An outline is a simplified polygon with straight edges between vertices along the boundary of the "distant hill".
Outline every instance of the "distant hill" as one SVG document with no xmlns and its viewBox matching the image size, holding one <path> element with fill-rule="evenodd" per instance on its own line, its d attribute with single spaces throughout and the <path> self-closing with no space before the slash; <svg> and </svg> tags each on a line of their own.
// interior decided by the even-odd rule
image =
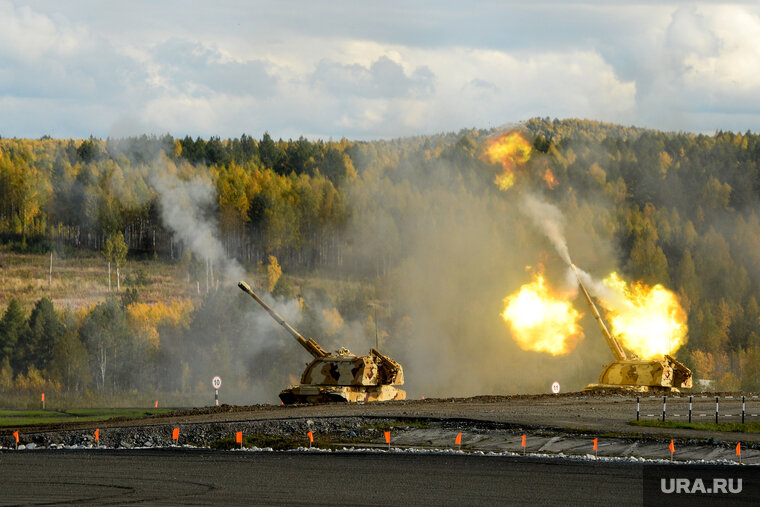
<svg viewBox="0 0 760 507">
<path fill-rule="evenodd" d="M 675 292 L 688 315 L 689 341 L 677 354 L 703 378 L 715 379 L 721 389 L 760 389 L 760 199 L 760 135 L 717 131 L 714 135 L 666 132 L 586 120 L 535 118 L 519 127 L 531 148 L 530 160 L 515 167 L 515 185 L 503 192 L 493 182 L 503 167 L 484 158 L 484 148 L 500 131 L 468 129 L 459 132 L 376 141 L 326 141 L 257 139 L 244 135 L 237 139 L 150 137 L 99 140 L 0 139 L 0 257 L 4 287 L 0 304 L 20 296 L 27 311 L 42 295 L 52 295 L 56 308 L 92 305 L 107 295 L 105 246 L 109 238 L 123 237 L 128 250 L 126 278 L 143 272 L 147 282 L 139 288 L 147 302 L 159 302 L 172 295 L 193 299 L 213 271 L 217 279 L 248 271 L 263 274 L 273 255 L 287 275 L 304 281 L 283 291 L 294 297 L 314 279 L 358 285 L 371 294 L 361 301 L 384 301 L 387 330 L 401 348 L 416 340 L 440 351 L 459 350 L 463 337 L 484 336 L 481 348 L 507 354 L 502 323 L 491 321 L 502 299 L 524 276 L 526 266 L 542 266 L 557 279 L 562 263 L 520 210 L 520 195 L 538 195 L 561 211 L 570 252 L 582 267 L 599 276 L 616 269 L 628 279 L 663 285 Z M 361 327 L 374 320 L 372 307 L 343 303 Z M 588 330 L 583 353 L 603 361 L 606 352 Z M 309 297 L 325 299 L 325 311 L 335 306 L 335 295 L 315 290 Z M 53 287 L 46 286 L 50 251 L 54 252 Z M 520 380 L 488 378 L 482 384 L 497 387 Z M 125 288 L 138 286 L 136 280 L 124 278 Z"/>
</svg>

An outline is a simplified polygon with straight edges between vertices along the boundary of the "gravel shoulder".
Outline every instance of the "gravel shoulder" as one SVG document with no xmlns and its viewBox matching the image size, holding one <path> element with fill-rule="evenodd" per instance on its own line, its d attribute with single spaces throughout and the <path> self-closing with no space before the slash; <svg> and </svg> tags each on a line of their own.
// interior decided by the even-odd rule
<svg viewBox="0 0 760 507">
<path fill-rule="evenodd" d="M 681 459 L 731 460 L 733 446 L 740 440 L 745 449 L 745 462 L 760 461 L 760 434 L 673 429 L 632 426 L 628 423 L 636 417 L 636 396 L 567 393 L 560 395 L 482 396 L 466 398 L 412 400 L 385 403 L 282 406 L 268 405 L 210 407 L 176 411 L 169 414 L 138 419 L 21 428 L 23 443 L 32 443 L 37 447 L 94 445 L 92 430 L 97 426 L 101 432 L 101 444 L 110 447 L 160 447 L 172 445 L 171 428 L 181 426 L 181 443 L 203 446 L 241 431 L 247 434 L 258 434 L 305 437 L 307 430 L 326 438 L 325 446 L 339 443 L 383 446 L 383 428 L 393 428 L 393 444 L 410 447 L 449 448 L 458 432 L 463 432 L 463 448 L 470 451 L 521 452 L 521 434 L 528 434 L 527 452 L 582 454 L 591 454 L 591 439 L 600 437 L 600 455 L 668 458 L 668 453 L 662 443 L 677 439 Z M 683 420 L 689 397 L 668 397 L 669 417 Z M 660 416 L 662 400 L 656 397 L 641 397 L 641 416 Z M 694 419 L 698 421 L 698 414 L 714 412 L 714 399 L 710 397 L 694 397 Z M 0 445 L 10 449 L 14 444 L 11 434 L 15 428 L 6 428 L 0 434 Z M 737 412 L 740 397 L 723 400 L 723 414 Z M 760 400 L 748 406 L 748 413 L 760 412 Z"/>
</svg>

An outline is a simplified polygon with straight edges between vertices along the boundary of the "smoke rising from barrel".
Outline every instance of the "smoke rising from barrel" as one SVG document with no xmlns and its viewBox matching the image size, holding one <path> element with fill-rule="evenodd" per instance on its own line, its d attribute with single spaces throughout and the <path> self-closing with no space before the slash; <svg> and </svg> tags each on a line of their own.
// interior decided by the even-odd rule
<svg viewBox="0 0 760 507">
<path fill-rule="evenodd" d="M 212 213 L 215 208 L 215 190 L 210 180 L 204 177 L 198 176 L 188 180 L 182 180 L 173 174 L 164 173 L 154 177 L 152 181 L 159 196 L 160 210 L 163 223 L 172 230 L 176 238 L 182 242 L 197 257 L 210 263 L 210 267 L 221 273 L 226 281 L 237 281 L 243 277 L 244 271 L 237 261 L 227 256 L 221 241 L 218 237 L 218 224 Z"/>
<path fill-rule="evenodd" d="M 520 196 L 521 210 L 533 223 L 549 240 L 558 254 L 568 265 L 572 264 L 564 232 L 565 218 L 559 209 L 555 206 L 530 193 L 527 193 Z"/>
</svg>

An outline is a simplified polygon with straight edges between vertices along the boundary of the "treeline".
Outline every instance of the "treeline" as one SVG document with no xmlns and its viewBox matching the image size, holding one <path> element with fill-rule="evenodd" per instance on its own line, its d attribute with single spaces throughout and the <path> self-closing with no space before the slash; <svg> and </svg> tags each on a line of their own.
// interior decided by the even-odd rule
<svg viewBox="0 0 760 507">
<path fill-rule="evenodd" d="M 184 248 L 160 220 L 160 201 L 154 178 L 164 172 L 185 179 L 202 176 L 214 185 L 219 234 L 228 256 L 252 266 L 275 254 L 286 271 L 325 271 L 383 281 L 411 255 L 410 246 L 419 232 L 407 225 L 410 214 L 425 212 L 417 207 L 433 190 L 455 196 L 461 192 L 510 201 L 516 193 L 499 193 L 492 180 L 500 168 L 481 159 L 483 141 L 495 131 L 465 130 L 457 133 L 370 142 L 341 141 L 274 140 L 266 133 L 260 140 L 245 135 L 235 139 L 175 139 L 170 136 L 99 140 L 0 139 L 0 234 L 11 248 L 44 251 L 54 248 L 87 248 L 100 251 L 105 240 L 121 232 L 131 255 L 145 253 L 169 259 L 181 259 Z M 677 292 L 689 316 L 689 343 L 678 355 L 696 370 L 698 377 L 717 380 L 723 388 L 760 389 L 760 262 L 760 136 L 753 133 L 718 132 L 713 135 L 662 132 L 580 120 L 554 120 L 533 118 L 522 127 L 537 153 L 527 169 L 526 182 L 559 207 L 573 227 L 595 241 L 609 241 L 626 276 L 652 284 L 661 283 Z M 538 168 L 550 168 L 558 184 L 543 186 Z"/>
<path fill-rule="evenodd" d="M 78 403 L 118 399 L 119 394 L 151 401 L 159 397 L 166 403 L 208 404 L 211 400 L 210 378 L 221 374 L 225 380 L 223 399 L 229 402 L 275 401 L 278 392 L 292 381 L 302 368 L 304 351 L 272 320 L 259 310 L 260 321 L 252 326 L 252 310 L 257 308 L 248 296 L 239 291 L 212 290 L 196 300 L 178 299 L 149 305 L 140 302 L 137 291 L 128 290 L 90 307 L 74 310 L 54 307 L 48 298 L 39 299 L 27 315 L 16 298 L 11 299 L 0 318 L 0 402 L 5 406 L 27 406 L 30 400 L 39 400 L 40 393 L 47 393 L 49 400 L 73 400 Z M 299 329 L 310 336 L 319 336 L 323 345 L 334 349 L 351 342 L 350 329 L 342 329 L 345 318 L 360 319 L 370 296 L 361 289 L 348 289 L 341 293 L 331 309 L 320 309 L 294 299 L 291 283 L 282 277 L 276 259 L 271 258 L 263 288 L 257 289 L 263 297 L 269 290 L 281 300 L 274 304 Z M 317 295 L 307 292 L 307 298 L 317 301 Z"/>
<path fill-rule="evenodd" d="M 92 307 L 73 312 L 69 310 L 57 312 L 48 298 L 42 298 L 37 302 L 29 315 L 25 315 L 18 301 L 12 298 L 0 320 L 0 390 L 6 394 L 32 392 L 83 394 L 89 391 L 100 392 L 114 392 L 136 390 L 153 392 L 168 388 L 160 374 L 163 365 L 158 328 L 162 329 L 164 337 L 163 349 L 171 349 L 171 329 L 187 330 L 192 323 L 192 302 L 180 300 L 148 306 L 134 300 L 134 294 L 128 291 L 122 299 L 111 298 Z"/>
</svg>

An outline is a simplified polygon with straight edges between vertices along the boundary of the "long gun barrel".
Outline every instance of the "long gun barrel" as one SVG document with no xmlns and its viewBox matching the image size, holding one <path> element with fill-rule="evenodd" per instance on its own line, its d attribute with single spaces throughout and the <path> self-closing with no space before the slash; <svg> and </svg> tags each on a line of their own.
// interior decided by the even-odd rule
<svg viewBox="0 0 760 507">
<path fill-rule="evenodd" d="M 575 274 L 581 289 L 602 332 L 609 346 L 617 360 L 626 360 L 627 356 L 620 342 L 609 332 L 602 319 L 597 308 L 582 282 L 576 267 L 572 263 L 570 265 Z"/>
<path fill-rule="evenodd" d="M 246 282 L 240 281 L 238 284 L 239 288 L 248 294 L 267 311 L 274 320 L 282 326 L 315 358 L 326 357 L 330 355 L 313 339 L 306 339 L 297 331 L 281 318 L 282 317 L 270 307 L 254 292 Z"/>
</svg>

